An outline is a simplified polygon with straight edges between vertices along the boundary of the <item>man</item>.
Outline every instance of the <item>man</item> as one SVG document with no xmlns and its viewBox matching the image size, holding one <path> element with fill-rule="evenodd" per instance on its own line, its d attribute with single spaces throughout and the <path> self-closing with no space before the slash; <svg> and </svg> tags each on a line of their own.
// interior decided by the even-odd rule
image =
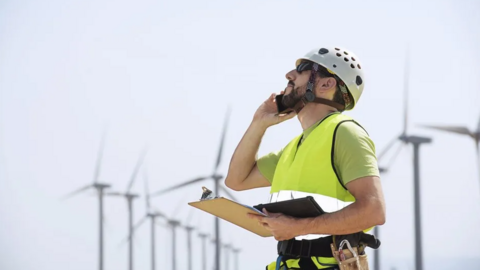
<svg viewBox="0 0 480 270">
<path fill-rule="evenodd" d="M 327 213 L 313 218 L 295 218 L 278 213 L 270 213 L 263 211 L 269 216 L 250 215 L 270 231 L 278 242 L 279 259 L 267 266 L 267 270 L 278 269 L 282 265 L 283 269 L 337 269 L 338 262 L 332 256 L 330 245 L 334 236 L 338 236 L 362 233 L 377 225 L 385 224 L 385 205 L 379 175 L 374 145 L 367 133 L 357 122 L 341 112 L 353 109 L 359 100 L 364 88 L 365 80 L 362 66 L 357 56 L 350 51 L 335 47 L 315 48 L 296 61 L 296 68 L 286 74 L 287 86 L 277 100 L 283 104 L 276 104 L 275 93 L 261 104 L 255 113 L 251 123 L 233 154 L 225 183 L 229 188 L 238 191 L 270 186 L 271 202 L 309 196 L 313 196 L 318 203 Z M 294 117 L 296 115 L 304 131 L 280 151 L 268 154 L 257 160 L 256 156 L 262 138 L 268 127 L 278 124 Z M 311 241 L 307 254 L 303 246 L 305 241 Z M 277 105 L 283 105 L 286 109 L 279 114 Z"/>
</svg>

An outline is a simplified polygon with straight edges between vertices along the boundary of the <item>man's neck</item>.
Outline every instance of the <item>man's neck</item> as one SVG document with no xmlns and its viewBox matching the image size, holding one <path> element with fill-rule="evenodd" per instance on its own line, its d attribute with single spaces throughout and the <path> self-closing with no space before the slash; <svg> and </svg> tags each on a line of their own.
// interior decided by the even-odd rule
<svg viewBox="0 0 480 270">
<path fill-rule="evenodd" d="M 335 108 L 322 104 L 309 103 L 303 108 L 297 116 L 301 124 L 303 130 L 307 129 L 319 121 L 323 119 L 328 115 L 332 113 L 337 111 Z"/>
</svg>

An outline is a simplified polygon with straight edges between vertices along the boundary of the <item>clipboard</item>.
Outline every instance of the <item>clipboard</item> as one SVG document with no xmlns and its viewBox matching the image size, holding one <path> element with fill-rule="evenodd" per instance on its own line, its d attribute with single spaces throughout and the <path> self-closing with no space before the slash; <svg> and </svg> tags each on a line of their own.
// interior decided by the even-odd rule
<svg viewBox="0 0 480 270">
<path fill-rule="evenodd" d="M 256 220 L 248 218 L 246 213 L 250 213 L 265 216 L 265 214 L 258 210 L 252 207 L 235 202 L 225 198 L 221 197 L 212 199 L 193 202 L 188 203 L 189 205 L 204 211 L 220 218 L 231 223 L 243 228 L 256 234 L 263 237 L 267 237 L 272 236 L 271 232 L 266 229 L 259 224 Z"/>
<path fill-rule="evenodd" d="M 257 221 L 247 217 L 247 213 L 249 213 L 266 216 L 262 211 L 264 207 L 268 212 L 275 213 L 282 213 L 294 217 L 300 218 L 315 217 L 325 213 L 321 207 L 317 203 L 312 196 L 307 196 L 307 197 L 283 201 L 256 205 L 253 207 L 241 204 L 223 197 L 187 203 L 190 205 L 211 214 L 263 237 L 267 237 L 272 236 L 271 232 L 259 225 Z"/>
</svg>

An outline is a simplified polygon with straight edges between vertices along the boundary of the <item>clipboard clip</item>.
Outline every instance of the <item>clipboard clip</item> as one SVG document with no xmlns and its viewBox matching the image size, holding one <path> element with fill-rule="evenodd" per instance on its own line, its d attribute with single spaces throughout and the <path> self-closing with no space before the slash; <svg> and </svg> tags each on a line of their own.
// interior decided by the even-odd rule
<svg viewBox="0 0 480 270">
<path fill-rule="evenodd" d="M 213 199 L 218 198 L 213 192 L 204 186 L 202 186 L 202 194 L 200 200 L 200 201 Z"/>
</svg>

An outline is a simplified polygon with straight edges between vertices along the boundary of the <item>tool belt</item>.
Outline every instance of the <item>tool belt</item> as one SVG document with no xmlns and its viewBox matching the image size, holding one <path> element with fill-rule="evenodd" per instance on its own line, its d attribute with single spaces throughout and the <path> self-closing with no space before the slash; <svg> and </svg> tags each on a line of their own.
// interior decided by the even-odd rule
<svg viewBox="0 0 480 270">
<path fill-rule="evenodd" d="M 309 258 L 313 256 L 318 257 L 333 257 L 332 251 L 330 245 L 333 240 L 333 236 L 324 237 L 312 240 L 297 240 L 293 239 L 281 241 L 279 241 L 277 245 L 277 249 L 278 255 L 294 258 Z"/>
<path fill-rule="evenodd" d="M 347 240 L 351 246 L 356 248 L 360 255 L 364 255 L 364 250 L 367 246 L 376 249 L 380 246 L 381 242 L 372 235 L 363 232 L 353 233 L 354 234 L 329 236 L 312 240 L 297 240 L 293 239 L 281 241 L 278 242 L 277 247 L 278 255 L 286 256 L 294 258 L 308 258 L 312 256 L 319 257 L 333 257 L 332 250 L 330 245 L 334 243 L 334 247 L 338 247 L 343 240 Z"/>
</svg>

